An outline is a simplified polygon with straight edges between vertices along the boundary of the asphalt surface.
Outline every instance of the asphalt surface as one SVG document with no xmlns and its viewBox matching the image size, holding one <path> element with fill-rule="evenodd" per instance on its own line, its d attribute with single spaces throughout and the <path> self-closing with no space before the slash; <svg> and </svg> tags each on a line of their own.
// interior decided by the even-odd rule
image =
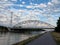
<svg viewBox="0 0 60 45">
<path fill-rule="evenodd" d="M 56 45 L 56 43 L 50 33 L 51 32 L 49 32 L 45 34 L 40 37 L 39 38 L 32 41 L 25 45 Z"/>
</svg>

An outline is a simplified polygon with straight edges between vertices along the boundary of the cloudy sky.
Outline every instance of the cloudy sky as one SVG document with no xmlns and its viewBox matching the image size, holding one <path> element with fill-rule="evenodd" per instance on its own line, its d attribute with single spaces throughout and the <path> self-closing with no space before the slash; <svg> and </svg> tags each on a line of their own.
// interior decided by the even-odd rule
<svg viewBox="0 0 60 45">
<path fill-rule="evenodd" d="M 13 19 L 12 17 L 13 23 L 12 21 L 13 25 L 14 25 L 21 21 L 28 20 L 38 20 L 49 23 L 50 24 L 56 26 L 56 23 L 58 19 L 59 16 L 60 18 L 60 0 L 0 0 L 0 25 L 10 25 L 11 16 L 12 14 Z"/>
</svg>

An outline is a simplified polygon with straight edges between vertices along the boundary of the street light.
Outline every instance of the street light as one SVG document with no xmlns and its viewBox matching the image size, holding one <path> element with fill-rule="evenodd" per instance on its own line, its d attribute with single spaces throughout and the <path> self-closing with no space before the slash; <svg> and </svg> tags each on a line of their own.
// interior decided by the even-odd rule
<svg viewBox="0 0 60 45">
<path fill-rule="evenodd" d="M 10 25 L 12 28 L 12 18 L 13 12 L 11 12 L 11 16 Z"/>
</svg>

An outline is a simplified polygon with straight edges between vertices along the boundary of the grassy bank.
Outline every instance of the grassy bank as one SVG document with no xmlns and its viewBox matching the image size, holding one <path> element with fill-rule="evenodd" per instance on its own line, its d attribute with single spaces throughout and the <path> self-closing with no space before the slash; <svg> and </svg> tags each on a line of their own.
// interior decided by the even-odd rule
<svg viewBox="0 0 60 45">
<path fill-rule="evenodd" d="M 12 45 L 25 45 L 35 39 L 41 36 L 42 35 L 44 34 L 40 34 L 35 36 L 34 36 L 22 41 L 15 44 Z"/>
<path fill-rule="evenodd" d="M 51 33 L 57 44 L 58 45 L 60 45 L 60 33 L 56 32 L 53 32 Z"/>
</svg>

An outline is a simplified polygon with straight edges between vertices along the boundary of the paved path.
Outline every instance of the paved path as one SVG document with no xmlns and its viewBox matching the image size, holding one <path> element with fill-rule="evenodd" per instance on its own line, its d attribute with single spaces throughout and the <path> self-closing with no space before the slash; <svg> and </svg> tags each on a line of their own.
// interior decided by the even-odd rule
<svg viewBox="0 0 60 45">
<path fill-rule="evenodd" d="M 56 43 L 53 39 L 53 38 L 49 32 L 45 34 L 37 39 L 34 40 L 27 44 L 25 45 L 56 45 Z"/>
</svg>

